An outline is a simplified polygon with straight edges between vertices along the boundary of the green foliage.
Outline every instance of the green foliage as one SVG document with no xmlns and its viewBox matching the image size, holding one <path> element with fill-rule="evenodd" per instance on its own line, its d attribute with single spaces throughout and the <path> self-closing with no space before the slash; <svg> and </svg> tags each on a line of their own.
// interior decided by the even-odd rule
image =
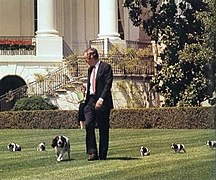
<svg viewBox="0 0 216 180">
<path fill-rule="evenodd" d="M 14 106 L 12 110 L 16 111 L 31 110 L 53 110 L 58 109 L 58 107 L 50 103 L 49 103 L 46 101 L 40 96 L 33 96 L 31 97 L 25 97 L 18 100 L 17 101 Z"/>
<path fill-rule="evenodd" d="M 38 83 L 43 82 L 45 81 L 45 76 L 39 73 L 34 73 L 34 75 L 36 82 L 40 82 Z"/>
<path fill-rule="evenodd" d="M 130 128 L 134 129 L 153 128 L 159 128 L 168 129 L 172 128 L 177 129 L 177 128 L 184 129 L 192 129 L 196 128 L 201 129 L 215 129 L 216 125 L 214 120 L 216 111 L 215 107 L 165 107 L 163 108 L 137 108 L 115 109 L 112 110 L 110 116 L 110 127 L 115 129 L 116 128 Z M 0 113 L 0 129 L 8 129 L 6 128 L 15 129 L 36 129 L 34 128 L 43 129 L 69 129 L 78 128 L 77 119 L 77 110 L 37 110 L 31 111 L 6 111 Z"/>
<path fill-rule="evenodd" d="M 144 75 L 145 73 L 145 63 L 146 61 L 150 61 L 153 56 L 151 47 L 147 47 L 143 49 L 128 48 L 122 49 L 121 49 L 117 46 L 113 46 L 109 51 L 109 59 L 115 62 L 113 63 L 119 67 L 119 68 L 124 69 L 125 73 L 129 74 L 133 74 L 133 72 L 139 72 L 139 73 Z"/>
<path fill-rule="evenodd" d="M 197 43 L 197 44 L 186 45 L 184 49 L 180 51 L 179 60 L 180 58 L 179 63 L 183 71 L 184 77 L 186 79 L 183 80 L 184 84 L 180 87 L 184 87 L 183 91 L 180 93 L 181 101 L 183 104 L 188 106 L 201 105 L 202 101 L 210 99 L 213 95 L 214 85 L 212 80 L 211 82 L 211 80 L 214 75 L 213 70 L 211 65 L 214 60 L 213 56 L 214 58 L 213 52 L 211 48 L 209 48 L 207 44 L 202 43 L 202 45 Z"/>
<path fill-rule="evenodd" d="M 215 129 L 216 125 L 214 121 L 215 109 L 214 107 L 165 107 L 163 108 L 144 108 L 116 109 L 112 110 L 110 118 L 110 122 L 111 128 L 151 128 L 168 129 L 172 128 L 177 129 L 177 128 L 182 129 L 192 129 L 197 128 L 206 129 L 210 128 L 211 129 Z"/>
<path fill-rule="evenodd" d="M 66 57 L 65 62 L 67 64 L 72 66 L 76 66 L 78 59 L 78 58 L 77 54 L 71 54 L 70 56 Z"/>
<path fill-rule="evenodd" d="M 143 82 L 142 87 L 139 87 L 136 83 L 136 82 L 129 84 L 125 82 L 119 82 L 117 85 L 118 87 L 121 91 L 127 102 L 127 106 L 128 108 L 139 107 L 145 107 L 147 106 L 146 102 L 148 101 L 149 105 L 149 107 L 152 107 L 157 105 L 157 103 L 153 104 L 152 95 L 155 96 L 154 92 L 150 91 L 149 85 L 149 81 L 145 79 L 145 77 L 149 75 L 153 75 L 155 71 L 155 64 L 153 58 L 153 56 L 152 47 L 149 46 L 145 48 L 141 49 L 129 48 L 121 49 L 117 46 L 113 46 L 109 51 L 109 58 L 112 63 L 116 66 L 123 70 L 125 74 L 129 75 L 138 74 L 144 77 L 145 80 Z"/>
<path fill-rule="evenodd" d="M 204 16 L 204 22 L 206 26 L 206 32 L 207 30 L 206 37 L 209 48 L 210 46 L 214 53 L 214 59 L 215 60 L 211 61 L 211 71 L 212 73 L 211 80 L 213 87 L 214 92 L 214 96 L 209 100 L 210 102 L 210 104 L 215 105 L 216 103 L 216 96 L 215 98 L 216 90 L 216 1 L 214 0 L 208 0 L 208 4 L 209 4 L 210 11 L 204 14 L 199 15 L 202 16 L 199 18 L 203 18 Z"/>
<path fill-rule="evenodd" d="M 70 56 L 66 57 L 65 62 L 64 62 L 69 68 L 68 69 L 70 72 L 70 74 L 77 76 L 78 71 L 77 67 L 78 69 L 78 55 L 76 54 L 71 54 Z"/>
<path fill-rule="evenodd" d="M 117 84 L 118 90 L 119 88 L 127 102 L 127 108 L 139 108 L 146 107 L 146 99 L 144 95 L 143 96 L 144 92 L 141 86 L 139 86 L 135 81 L 134 83 L 125 81 L 118 81 Z"/>
<path fill-rule="evenodd" d="M 167 66 L 163 65 L 161 70 L 152 80 L 155 90 L 159 92 L 162 92 L 165 98 L 165 104 L 173 106 L 177 105 L 180 106 L 200 106 L 203 101 L 212 98 L 213 86 L 214 86 L 211 80 L 213 75 L 212 72 L 212 67 L 210 64 L 214 61 L 213 54 L 212 50 L 203 44 L 192 44 L 190 45 L 186 45 L 182 51 L 179 51 L 179 62 L 172 65 Z"/>
<path fill-rule="evenodd" d="M 165 106 L 200 106 L 204 100 L 209 100 L 212 98 L 215 87 L 215 68 L 214 51 L 213 47 L 209 45 L 210 33 L 212 36 L 212 31 L 210 30 L 210 26 L 213 21 L 212 14 L 207 3 L 201 0 L 184 0 L 177 6 L 174 0 L 169 0 L 160 6 L 159 5 L 157 0 L 145 0 L 141 1 L 135 0 L 127 0 L 124 5 L 129 9 L 130 17 L 134 25 L 138 26 L 143 25 L 144 29 L 149 36 L 158 44 L 165 47 L 160 55 L 162 62 L 160 66 L 159 71 L 156 76 L 152 80 L 151 85 L 153 90 L 162 94 L 165 98 Z M 151 7 L 151 12 L 147 13 L 148 17 L 143 19 L 143 17 L 147 7 Z"/>
</svg>

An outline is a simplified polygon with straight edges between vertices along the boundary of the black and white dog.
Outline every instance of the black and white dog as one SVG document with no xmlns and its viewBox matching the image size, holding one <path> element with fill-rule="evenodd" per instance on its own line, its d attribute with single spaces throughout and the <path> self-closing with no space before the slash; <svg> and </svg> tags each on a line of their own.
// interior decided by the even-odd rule
<svg viewBox="0 0 216 180">
<path fill-rule="evenodd" d="M 210 141 L 212 140 L 206 142 L 207 147 L 208 146 L 212 149 L 216 149 L 216 141 Z"/>
<path fill-rule="evenodd" d="M 183 151 L 185 154 L 186 152 L 184 144 L 180 144 L 172 143 L 171 148 L 172 149 L 174 149 L 175 153 L 179 153 Z"/>
<path fill-rule="evenodd" d="M 10 143 L 7 147 L 9 151 L 21 151 L 21 146 L 15 143 Z"/>
<path fill-rule="evenodd" d="M 45 142 L 40 142 L 37 147 L 37 151 L 45 151 L 46 149 L 46 147 Z"/>
<path fill-rule="evenodd" d="M 141 156 L 145 156 L 150 155 L 150 151 L 147 147 L 141 146 L 140 150 L 140 154 Z"/>
<path fill-rule="evenodd" d="M 51 145 L 55 150 L 57 161 L 58 162 L 60 162 L 63 158 L 64 153 L 67 152 L 68 152 L 68 160 L 70 160 L 70 142 L 68 138 L 69 137 L 63 136 L 59 135 L 61 136 L 57 136 L 52 140 L 52 144 Z"/>
</svg>

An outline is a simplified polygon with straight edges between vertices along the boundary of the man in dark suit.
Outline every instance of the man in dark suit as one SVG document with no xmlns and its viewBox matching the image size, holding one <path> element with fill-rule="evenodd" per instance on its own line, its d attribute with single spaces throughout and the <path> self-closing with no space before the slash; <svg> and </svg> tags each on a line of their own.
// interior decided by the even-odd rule
<svg viewBox="0 0 216 180">
<path fill-rule="evenodd" d="M 113 102 L 112 97 L 111 90 L 113 79 L 113 74 L 111 66 L 107 63 L 100 61 L 98 51 L 94 48 L 89 48 L 84 52 L 84 56 L 86 63 L 90 66 L 88 70 L 87 92 L 86 97 L 84 112 L 85 116 L 86 140 L 86 149 L 88 156 L 89 154 L 88 161 L 95 160 L 106 160 L 107 156 L 109 140 L 109 121 L 110 111 L 113 107 Z M 96 123 L 99 129 L 99 157 L 98 153 L 95 132 L 95 127 Z"/>
</svg>

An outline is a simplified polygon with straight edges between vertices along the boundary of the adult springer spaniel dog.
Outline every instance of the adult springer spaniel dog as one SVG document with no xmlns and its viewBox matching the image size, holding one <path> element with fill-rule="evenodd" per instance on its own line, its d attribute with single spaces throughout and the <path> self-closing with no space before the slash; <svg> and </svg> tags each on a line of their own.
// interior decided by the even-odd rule
<svg viewBox="0 0 216 180">
<path fill-rule="evenodd" d="M 57 162 L 60 162 L 63 158 L 64 153 L 67 152 L 68 152 L 68 160 L 70 160 L 70 143 L 68 137 L 64 136 L 59 135 L 61 136 L 56 136 L 52 141 L 52 142 L 51 146 L 55 149 L 56 157 Z"/>
</svg>

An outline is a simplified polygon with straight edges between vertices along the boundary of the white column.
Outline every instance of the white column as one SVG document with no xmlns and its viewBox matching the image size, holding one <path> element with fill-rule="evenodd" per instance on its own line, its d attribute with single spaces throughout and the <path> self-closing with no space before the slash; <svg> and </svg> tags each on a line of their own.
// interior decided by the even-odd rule
<svg viewBox="0 0 216 180">
<path fill-rule="evenodd" d="M 38 28 L 37 33 L 36 31 L 37 36 L 58 36 L 58 31 L 56 31 L 56 21 L 54 5 L 54 0 L 37 0 L 37 11 L 38 17 L 37 22 Z"/>
<path fill-rule="evenodd" d="M 42 60 L 47 61 L 51 59 L 54 60 L 61 61 L 63 57 L 63 42 L 62 37 L 60 37 L 57 30 L 56 29 L 56 19 L 55 4 L 55 0 L 38 0 L 37 3 L 38 23 L 38 29 L 36 33 L 36 54 L 37 58 Z"/>
<path fill-rule="evenodd" d="M 119 39 L 117 40 L 121 39 L 119 38 L 120 36 L 118 32 L 118 9 L 117 0 L 99 0 L 99 31 L 98 38 L 101 39 L 108 38 L 112 40 Z"/>
</svg>

